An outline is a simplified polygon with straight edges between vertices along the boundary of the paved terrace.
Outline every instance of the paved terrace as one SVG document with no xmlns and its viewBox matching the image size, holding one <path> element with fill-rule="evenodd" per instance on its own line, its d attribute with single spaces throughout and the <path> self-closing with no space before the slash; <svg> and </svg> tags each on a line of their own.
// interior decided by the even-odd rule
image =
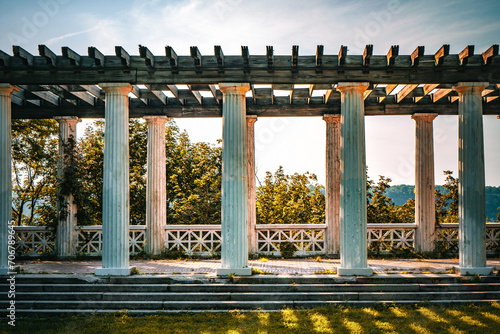
<svg viewBox="0 0 500 334">
<path fill-rule="evenodd" d="M 281 275 L 294 275 L 327 274 L 336 273 L 341 260 L 323 259 L 270 259 L 266 261 L 261 259 L 249 261 L 250 266 L 263 272 Z M 368 265 L 378 274 L 419 274 L 426 273 L 441 274 L 450 273 L 453 267 L 458 265 L 458 259 L 413 259 L 409 260 L 391 259 L 379 259 L 375 260 L 368 260 Z M 154 274 L 215 274 L 221 260 L 195 259 L 193 260 L 131 260 L 130 265 L 136 267 L 141 273 Z M 73 274 L 93 274 L 102 264 L 101 260 L 77 261 L 54 261 L 24 260 L 17 263 L 21 265 L 23 273 Z M 494 274 L 500 272 L 500 259 L 492 259 L 487 261 L 487 266 L 494 267 Z"/>
</svg>

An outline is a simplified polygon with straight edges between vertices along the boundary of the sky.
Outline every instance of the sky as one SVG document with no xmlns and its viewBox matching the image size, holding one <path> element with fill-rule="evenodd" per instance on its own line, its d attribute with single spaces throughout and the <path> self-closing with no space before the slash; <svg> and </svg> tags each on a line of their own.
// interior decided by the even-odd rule
<svg viewBox="0 0 500 334">
<path fill-rule="evenodd" d="M 161 1 L 157 0 L 84 1 L 68 0 L 10 1 L 0 0 L 0 50 L 12 54 L 12 45 L 19 45 L 34 55 L 38 54 L 37 44 L 45 44 L 57 54 L 61 54 L 60 47 L 67 46 L 81 54 L 86 54 L 89 46 L 97 47 L 104 54 L 114 54 L 114 46 L 121 45 L 132 55 L 138 55 L 138 44 L 147 46 L 154 54 L 163 55 L 166 44 L 172 46 L 178 55 L 189 55 L 189 47 L 197 45 L 202 55 L 214 54 L 214 45 L 221 45 L 225 55 L 241 55 L 241 45 L 247 45 L 251 54 L 265 55 L 265 46 L 273 45 L 275 55 L 290 55 L 292 45 L 299 45 L 299 55 L 314 55 L 317 45 L 324 44 L 325 54 L 337 54 L 341 45 L 347 45 L 349 54 L 361 54 L 366 44 L 374 44 L 374 54 L 386 54 L 391 45 L 400 45 L 400 54 L 410 54 L 417 46 L 424 45 L 427 54 L 433 54 L 444 44 L 450 44 L 450 53 L 459 53 L 466 45 L 475 45 L 475 53 L 481 53 L 492 45 L 500 43 L 500 0 L 410 1 L 406 0 L 364 1 L 288 0 L 284 1 L 198 0 Z M 255 124 L 256 159 L 257 175 L 262 182 L 266 171 L 274 172 L 281 164 L 287 174 L 310 172 L 316 174 L 319 182 L 325 184 L 325 123 L 320 117 L 274 118 L 261 117 Z M 393 184 L 414 184 L 415 125 L 410 116 L 366 116 L 366 155 L 370 178 L 377 180 L 380 175 L 391 178 Z M 435 175 L 436 185 L 444 182 L 443 170 L 451 170 L 458 175 L 458 125 L 456 116 L 438 116 L 434 122 L 435 160 Z M 500 186 L 500 120 L 493 116 L 484 116 L 486 185 Z M 222 137 L 222 120 L 218 118 L 206 119 L 176 119 L 177 124 L 188 132 L 193 141 L 215 142 Z M 78 131 L 82 133 L 87 121 L 79 125 Z"/>
</svg>

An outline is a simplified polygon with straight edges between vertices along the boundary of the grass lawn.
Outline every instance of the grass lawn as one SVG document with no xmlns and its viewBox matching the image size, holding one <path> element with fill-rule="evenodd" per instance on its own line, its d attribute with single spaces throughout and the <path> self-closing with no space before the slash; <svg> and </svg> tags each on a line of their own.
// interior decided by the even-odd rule
<svg viewBox="0 0 500 334">
<path fill-rule="evenodd" d="M 308 310 L 286 309 L 276 312 L 251 312 L 247 313 L 236 311 L 225 313 L 198 313 L 162 314 L 147 316 L 131 316 L 127 312 L 101 315 L 73 316 L 43 319 L 16 318 L 16 327 L 10 327 L 4 319 L 0 321 L 1 333 L 114 333 L 266 333 L 418 333 L 472 333 L 489 334 L 500 333 L 500 303 L 493 303 L 489 305 L 457 305 L 450 307 L 443 307 L 426 305 L 400 306 L 380 304 L 370 308 L 327 307 Z"/>
</svg>

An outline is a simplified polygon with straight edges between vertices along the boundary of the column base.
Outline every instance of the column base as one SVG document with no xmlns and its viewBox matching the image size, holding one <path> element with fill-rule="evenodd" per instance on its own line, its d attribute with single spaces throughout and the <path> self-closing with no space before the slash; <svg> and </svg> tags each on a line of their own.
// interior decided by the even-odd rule
<svg viewBox="0 0 500 334">
<path fill-rule="evenodd" d="M 98 276 L 128 276 L 132 275 L 135 270 L 135 267 L 130 267 L 128 268 L 96 268 L 95 271 L 95 275 Z"/>
<path fill-rule="evenodd" d="M 235 269 L 227 268 L 218 268 L 217 271 L 217 276 L 224 276 L 233 275 L 233 274 L 237 276 L 251 276 L 252 274 L 252 268 L 233 268 Z"/>
<path fill-rule="evenodd" d="M 373 274 L 373 269 L 371 268 L 339 268 L 341 267 L 337 268 L 337 274 L 340 276 L 372 276 Z"/>
<path fill-rule="evenodd" d="M 452 268 L 456 271 L 454 272 L 462 276 L 479 275 L 483 276 L 490 275 L 492 272 L 492 267 L 460 267 L 456 266 Z"/>
<path fill-rule="evenodd" d="M 12 267 L 6 267 L 8 268 L 1 267 L 0 270 L 0 276 L 7 276 L 17 274 L 20 272 L 20 266 L 16 266 Z"/>
</svg>

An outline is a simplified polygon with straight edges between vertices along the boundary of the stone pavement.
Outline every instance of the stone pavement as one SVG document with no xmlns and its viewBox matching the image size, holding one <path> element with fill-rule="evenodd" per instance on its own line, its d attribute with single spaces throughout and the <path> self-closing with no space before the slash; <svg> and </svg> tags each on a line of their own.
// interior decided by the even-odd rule
<svg viewBox="0 0 500 334">
<path fill-rule="evenodd" d="M 295 275 L 326 274 L 335 274 L 341 260 L 323 259 L 319 258 L 315 259 L 308 259 L 258 259 L 249 261 L 251 267 L 265 273 Z M 387 259 L 368 260 L 369 266 L 377 273 L 411 274 L 426 273 L 442 274 L 451 272 L 451 268 L 458 265 L 458 259 L 413 259 L 409 260 Z M 191 259 L 189 260 L 131 260 L 130 265 L 136 267 L 141 273 L 154 274 L 215 274 L 216 270 L 220 264 L 220 260 L 202 259 Z M 96 268 L 101 266 L 101 261 L 97 260 L 81 261 L 53 261 L 25 260 L 15 263 L 22 266 L 22 273 L 73 274 L 93 274 Z M 493 267 L 496 272 L 500 271 L 500 259 L 492 259 L 487 261 L 487 265 Z"/>
</svg>

